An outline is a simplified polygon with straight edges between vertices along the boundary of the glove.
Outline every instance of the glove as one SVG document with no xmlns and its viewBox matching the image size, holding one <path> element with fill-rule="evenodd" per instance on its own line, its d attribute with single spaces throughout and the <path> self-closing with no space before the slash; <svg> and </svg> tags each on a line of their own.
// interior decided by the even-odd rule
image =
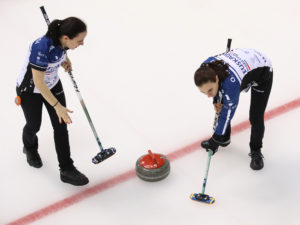
<svg viewBox="0 0 300 225">
<path fill-rule="evenodd" d="M 206 149 L 207 153 L 210 149 L 213 153 L 213 156 L 218 150 L 219 144 L 212 139 L 214 138 L 211 138 L 207 140 L 201 142 L 201 146 L 205 149 Z"/>
<path fill-rule="evenodd" d="M 224 135 L 220 135 L 214 134 L 212 137 L 213 140 L 218 144 L 223 147 L 225 147 L 229 145 L 231 141 L 230 139 L 231 133 L 231 128 L 230 124 L 229 124 Z"/>
</svg>

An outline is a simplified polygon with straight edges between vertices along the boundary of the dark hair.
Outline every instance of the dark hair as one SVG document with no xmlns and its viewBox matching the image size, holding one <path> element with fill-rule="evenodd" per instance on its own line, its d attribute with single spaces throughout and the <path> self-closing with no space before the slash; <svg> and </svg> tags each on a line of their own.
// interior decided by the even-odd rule
<svg viewBox="0 0 300 225">
<path fill-rule="evenodd" d="M 220 60 L 217 60 L 209 63 L 205 63 L 201 64 L 200 68 L 196 70 L 195 74 L 194 75 L 194 81 L 197 87 L 198 86 L 199 87 L 208 82 L 216 82 L 216 74 L 218 77 L 220 82 L 224 81 L 229 75 L 228 68 L 230 67 L 224 61 Z"/>
<path fill-rule="evenodd" d="M 88 29 L 86 25 L 83 21 L 78 18 L 74 17 L 68 17 L 67 19 L 61 20 L 56 19 L 49 24 L 47 34 L 46 32 L 46 37 L 50 38 L 54 41 L 54 45 L 60 45 L 60 43 L 59 38 L 65 35 L 72 39 L 78 35 L 79 33 L 84 32 Z"/>
</svg>

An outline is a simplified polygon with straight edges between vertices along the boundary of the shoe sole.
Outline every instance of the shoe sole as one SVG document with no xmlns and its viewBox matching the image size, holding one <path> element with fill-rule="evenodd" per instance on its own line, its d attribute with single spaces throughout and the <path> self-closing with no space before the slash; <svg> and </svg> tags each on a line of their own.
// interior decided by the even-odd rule
<svg viewBox="0 0 300 225">
<path fill-rule="evenodd" d="M 251 166 L 249 167 L 253 170 L 257 170 L 255 171 L 263 169 L 263 167 L 259 168 L 252 168 Z"/>
<path fill-rule="evenodd" d="M 264 168 L 252 168 L 251 166 L 251 169 L 257 171 L 262 169 Z"/>
<path fill-rule="evenodd" d="M 250 164 L 250 168 L 253 170 L 260 170 L 264 168 L 264 164 L 263 162 L 262 167 L 257 167 L 251 166 L 251 162 Z"/>
</svg>

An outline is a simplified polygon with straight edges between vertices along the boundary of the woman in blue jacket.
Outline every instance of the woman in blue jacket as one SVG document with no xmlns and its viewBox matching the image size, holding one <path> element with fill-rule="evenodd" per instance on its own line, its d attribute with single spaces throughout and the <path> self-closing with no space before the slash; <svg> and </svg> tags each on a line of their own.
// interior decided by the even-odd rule
<svg viewBox="0 0 300 225">
<path fill-rule="evenodd" d="M 251 161 L 250 166 L 253 170 L 258 170 L 262 169 L 264 165 L 261 150 L 265 127 L 264 124 L 264 114 L 267 104 L 272 86 L 273 72 L 271 61 L 263 54 L 253 49 L 244 49 L 240 48 L 209 58 L 201 64 L 200 68 L 195 72 L 194 79 L 196 85 L 200 91 L 209 97 L 214 97 L 214 107 L 219 116 L 214 133 L 210 139 L 202 142 L 201 145 L 205 149 L 214 151 L 213 153 L 217 152 L 219 146 L 225 147 L 230 143 L 231 121 L 233 117 L 239 101 L 239 96 L 241 91 L 248 91 L 251 87 L 251 98 L 249 118 L 251 125 L 250 150 Z"/>
<path fill-rule="evenodd" d="M 66 102 L 63 87 L 58 75 L 58 68 L 62 65 L 66 71 L 72 70 L 71 63 L 67 56 L 66 51 L 69 49 L 74 49 L 83 44 L 87 33 L 87 28 L 85 23 L 76 17 L 70 17 L 63 20 L 55 20 L 48 25 L 48 30 L 46 34 L 32 43 L 28 52 L 25 63 L 17 80 L 17 93 L 21 98 L 21 105 L 26 121 L 23 131 L 22 137 L 24 146 L 22 151 L 26 154 L 28 164 L 36 168 L 40 168 L 43 164 L 38 152 L 38 139 L 36 135 L 40 128 L 42 119 L 42 107 L 45 106 L 49 114 L 54 132 L 54 138 L 56 151 L 60 169 L 60 177 L 62 181 L 75 185 L 86 185 L 89 181 L 87 177 L 76 169 L 71 158 L 67 125 L 72 123 L 71 119 L 69 115 L 72 111 L 66 108 Z"/>
</svg>

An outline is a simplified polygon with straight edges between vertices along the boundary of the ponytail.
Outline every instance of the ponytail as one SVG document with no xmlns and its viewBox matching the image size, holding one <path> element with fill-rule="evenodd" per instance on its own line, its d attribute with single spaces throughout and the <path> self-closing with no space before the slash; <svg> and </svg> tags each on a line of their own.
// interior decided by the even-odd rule
<svg viewBox="0 0 300 225">
<path fill-rule="evenodd" d="M 50 38 L 54 41 L 54 45 L 58 45 L 60 44 L 59 39 L 61 35 L 60 34 L 60 29 L 59 29 L 62 23 L 62 21 L 57 19 L 53 21 L 49 24 L 47 34 L 46 32 L 46 37 L 49 38 Z"/>
<path fill-rule="evenodd" d="M 216 76 L 218 76 L 220 82 L 224 81 L 229 75 L 228 68 L 229 68 L 228 64 L 221 60 L 217 60 L 209 63 L 203 63 L 197 71 L 195 72 L 194 77 L 194 81 L 197 87 L 198 86 L 199 87 L 208 82 L 216 82 Z"/>
</svg>

